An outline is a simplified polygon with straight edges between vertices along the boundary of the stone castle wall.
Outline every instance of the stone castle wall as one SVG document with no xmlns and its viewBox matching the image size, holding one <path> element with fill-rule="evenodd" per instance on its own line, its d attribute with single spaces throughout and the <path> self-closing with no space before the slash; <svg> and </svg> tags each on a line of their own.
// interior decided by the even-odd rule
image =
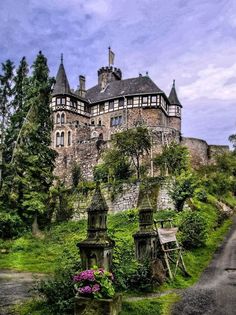
<svg viewBox="0 0 236 315">
<path fill-rule="evenodd" d="M 181 140 L 181 144 L 187 147 L 190 153 L 190 157 L 192 166 L 196 168 L 200 166 L 201 165 L 207 165 L 209 162 L 208 149 L 208 145 L 206 141 L 200 139 L 194 138 L 187 138 L 183 137 Z"/>
<path fill-rule="evenodd" d="M 193 138 L 189 138 L 183 137 L 181 140 L 181 144 L 187 147 L 190 153 L 190 157 L 192 166 L 196 168 L 197 168 L 202 165 L 206 165 L 211 164 L 215 162 L 215 157 L 219 154 L 229 151 L 229 146 L 213 145 L 208 145 L 206 141 L 201 139 Z"/>
</svg>

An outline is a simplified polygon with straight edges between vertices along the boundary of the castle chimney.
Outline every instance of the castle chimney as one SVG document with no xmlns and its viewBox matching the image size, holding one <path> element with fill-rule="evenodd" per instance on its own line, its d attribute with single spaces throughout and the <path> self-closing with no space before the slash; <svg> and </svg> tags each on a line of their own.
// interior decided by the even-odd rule
<svg viewBox="0 0 236 315">
<path fill-rule="evenodd" d="M 86 81 L 85 76 L 81 75 L 79 77 L 79 96 L 84 97 L 85 97 L 86 91 L 85 87 L 85 83 Z"/>
</svg>

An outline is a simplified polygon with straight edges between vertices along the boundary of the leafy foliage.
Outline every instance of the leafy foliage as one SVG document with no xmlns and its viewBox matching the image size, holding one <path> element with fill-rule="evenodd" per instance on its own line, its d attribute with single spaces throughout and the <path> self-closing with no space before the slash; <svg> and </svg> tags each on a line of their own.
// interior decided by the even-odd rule
<svg viewBox="0 0 236 315">
<path fill-rule="evenodd" d="M 182 211 L 184 206 L 185 201 L 189 198 L 191 198 L 194 194 L 195 189 L 198 187 L 198 182 L 196 178 L 192 173 L 187 172 L 183 172 L 178 176 L 176 177 L 171 187 L 169 192 L 172 199 L 175 205 L 176 210 L 178 211 Z"/>
<path fill-rule="evenodd" d="M 115 147 L 119 152 L 120 154 L 130 158 L 136 170 L 137 177 L 139 180 L 140 176 L 140 160 L 142 156 L 146 153 L 148 154 L 151 147 L 151 140 L 149 132 L 147 128 L 139 126 L 140 127 L 132 128 L 134 129 L 129 129 L 120 133 L 118 133 L 113 136 L 113 143 Z"/>
<path fill-rule="evenodd" d="M 77 163 L 73 163 L 72 168 L 72 186 L 74 189 L 77 188 L 77 187 L 79 183 L 82 178 L 82 173 L 80 165 Z"/>
<path fill-rule="evenodd" d="M 205 244 L 207 236 L 207 230 L 206 226 L 207 226 L 206 222 L 202 216 L 197 212 L 195 212 L 185 211 L 181 219 L 182 221 L 179 228 L 181 232 L 181 241 L 183 245 L 186 249 L 191 249 L 201 247 Z"/>
<path fill-rule="evenodd" d="M 73 267 L 57 270 L 53 278 L 46 280 L 42 280 L 35 288 L 40 295 L 46 299 L 49 310 L 54 314 L 70 314 L 73 312 L 74 304 L 74 294 L 75 296 L 73 280 L 72 282 L 74 273 L 80 270 L 80 265 L 76 262 Z"/>
<path fill-rule="evenodd" d="M 187 171 L 189 168 L 189 153 L 187 147 L 182 146 L 174 142 L 170 143 L 172 144 L 166 145 L 164 146 L 161 154 L 157 155 L 154 159 L 154 165 L 161 171 L 161 175 L 166 175 L 167 172 L 170 175 L 179 175 L 183 171 Z"/>
<path fill-rule="evenodd" d="M 6 156 L 8 163 L 6 166 L 6 173 L 2 195 L 9 206 L 17 211 L 18 215 L 27 222 L 34 222 L 35 232 L 37 232 L 38 228 L 37 220 L 39 215 L 47 212 L 47 206 L 49 198 L 49 189 L 53 180 L 53 171 L 56 152 L 50 148 L 52 123 L 51 119 L 50 102 L 50 96 L 53 80 L 49 75 L 49 70 L 47 64 L 47 59 L 40 51 L 32 67 L 32 77 L 26 77 L 28 72 L 28 67 L 24 57 L 22 60 L 16 76 L 14 79 L 15 83 L 14 90 L 13 103 L 16 110 L 12 117 L 8 132 L 8 136 L 6 142 L 10 149 Z M 11 130 L 15 130 L 12 136 L 11 135 Z"/>
<path fill-rule="evenodd" d="M 102 157 L 103 161 L 103 163 L 97 165 L 94 169 L 94 177 L 95 181 L 110 182 L 112 179 L 112 181 L 119 180 L 123 180 L 127 179 L 131 176 L 132 172 L 130 163 L 127 157 L 119 153 L 121 152 L 116 148 L 112 148 L 105 151 Z"/>
<path fill-rule="evenodd" d="M 17 214 L 9 212 L 0 212 L 0 238 L 5 239 L 9 239 L 17 236 L 24 231 L 24 224 L 21 219 Z"/>
</svg>

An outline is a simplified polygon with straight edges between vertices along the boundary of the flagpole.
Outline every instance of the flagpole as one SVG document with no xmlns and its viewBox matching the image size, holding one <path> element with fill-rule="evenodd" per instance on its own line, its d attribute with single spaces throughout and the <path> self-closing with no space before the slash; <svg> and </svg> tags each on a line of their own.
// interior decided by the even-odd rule
<svg viewBox="0 0 236 315">
<path fill-rule="evenodd" d="M 108 50 L 108 62 L 110 68 L 110 49 L 111 49 L 109 45 Z"/>
</svg>

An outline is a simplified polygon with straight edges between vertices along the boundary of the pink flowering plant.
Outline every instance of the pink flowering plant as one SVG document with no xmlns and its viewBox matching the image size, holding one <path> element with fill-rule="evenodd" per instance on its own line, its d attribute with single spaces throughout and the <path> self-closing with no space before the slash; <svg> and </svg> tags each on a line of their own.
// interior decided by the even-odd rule
<svg viewBox="0 0 236 315">
<path fill-rule="evenodd" d="M 81 296 L 92 297 L 96 299 L 102 299 L 111 298 L 114 296 L 115 292 L 113 285 L 113 274 L 107 271 L 102 268 L 98 268 L 97 266 L 94 266 L 93 269 L 86 270 L 81 272 L 73 277 L 74 285 L 74 286 L 76 290 Z"/>
</svg>

